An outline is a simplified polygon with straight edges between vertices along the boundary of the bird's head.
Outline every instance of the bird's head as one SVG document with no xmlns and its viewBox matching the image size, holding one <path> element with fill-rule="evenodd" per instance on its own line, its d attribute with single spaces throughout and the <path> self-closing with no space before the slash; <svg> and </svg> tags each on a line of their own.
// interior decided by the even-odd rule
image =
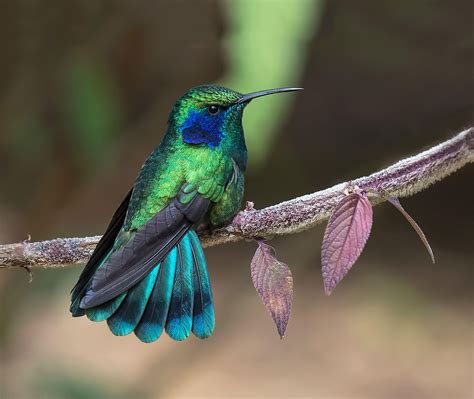
<svg viewBox="0 0 474 399">
<path fill-rule="evenodd" d="M 206 144 L 211 148 L 217 147 L 226 135 L 242 131 L 242 117 L 244 108 L 252 99 L 263 96 L 278 93 L 300 90 L 302 88 L 284 88 L 267 90 L 246 94 L 242 94 L 224 87 L 211 85 L 205 85 L 192 88 L 176 102 L 170 115 L 169 122 L 175 126 L 180 133 L 184 142 L 191 144 Z"/>
</svg>

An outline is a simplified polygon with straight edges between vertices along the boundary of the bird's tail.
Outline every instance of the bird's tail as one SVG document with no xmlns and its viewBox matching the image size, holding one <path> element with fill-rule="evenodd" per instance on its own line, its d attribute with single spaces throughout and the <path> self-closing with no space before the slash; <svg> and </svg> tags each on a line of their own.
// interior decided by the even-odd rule
<svg viewBox="0 0 474 399">
<path fill-rule="evenodd" d="M 103 304 L 85 311 L 88 318 L 94 321 L 102 321 L 107 320 L 108 325 L 113 334 L 121 336 L 133 332 L 142 342 L 152 342 L 159 339 L 164 329 L 170 337 L 176 340 L 183 340 L 187 338 L 191 331 L 199 338 L 207 338 L 212 334 L 215 320 L 211 288 L 204 255 L 197 234 L 191 229 L 157 266 L 140 282 L 135 286 L 117 297 Z"/>
</svg>

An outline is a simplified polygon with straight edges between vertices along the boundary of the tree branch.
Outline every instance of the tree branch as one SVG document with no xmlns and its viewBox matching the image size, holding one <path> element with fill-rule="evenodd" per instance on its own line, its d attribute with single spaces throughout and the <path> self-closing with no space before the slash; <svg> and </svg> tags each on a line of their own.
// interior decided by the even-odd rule
<svg viewBox="0 0 474 399">
<path fill-rule="evenodd" d="M 309 229 L 328 218 L 332 210 L 343 197 L 348 186 L 358 186 L 361 190 L 373 191 L 395 197 L 406 197 L 421 191 L 467 164 L 474 162 L 474 127 L 461 132 L 454 137 L 426 151 L 400 161 L 374 174 L 351 181 L 339 184 L 327 189 L 283 202 L 260 210 L 253 209 L 253 204 L 249 202 L 246 209 L 237 214 L 232 223 L 222 229 L 208 233 L 201 233 L 200 238 L 204 247 L 233 242 L 246 238 L 265 237 L 295 233 Z M 101 236 L 81 238 L 61 238 L 39 242 L 26 241 L 19 243 L 0 246 L 0 268 L 21 267 L 54 267 L 87 262 Z M 382 201 L 381 196 L 373 196 L 371 201 L 374 205 Z"/>
</svg>

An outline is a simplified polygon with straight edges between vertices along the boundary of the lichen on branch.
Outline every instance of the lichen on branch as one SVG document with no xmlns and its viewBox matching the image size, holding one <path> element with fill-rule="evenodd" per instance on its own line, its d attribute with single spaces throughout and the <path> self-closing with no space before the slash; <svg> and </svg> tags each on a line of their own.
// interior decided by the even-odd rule
<svg viewBox="0 0 474 399">
<path fill-rule="evenodd" d="M 238 213 L 230 225 L 215 231 L 201 233 L 200 238 L 204 247 L 212 246 L 240 240 L 296 233 L 309 229 L 327 219 L 336 205 L 343 199 L 345 189 L 349 185 L 357 186 L 362 190 L 379 192 L 392 197 L 406 197 L 419 192 L 468 164 L 474 162 L 474 128 L 470 127 L 438 145 L 418 154 L 400 161 L 384 169 L 365 177 L 361 177 L 351 181 L 338 184 L 330 188 L 286 201 L 260 210 L 250 207 Z M 87 262 L 101 236 L 76 238 L 61 238 L 38 242 L 25 241 L 20 243 L 0 245 L 0 268 L 23 267 L 57 267 Z M 384 200 L 379 196 L 370 197 L 372 206 Z"/>
</svg>

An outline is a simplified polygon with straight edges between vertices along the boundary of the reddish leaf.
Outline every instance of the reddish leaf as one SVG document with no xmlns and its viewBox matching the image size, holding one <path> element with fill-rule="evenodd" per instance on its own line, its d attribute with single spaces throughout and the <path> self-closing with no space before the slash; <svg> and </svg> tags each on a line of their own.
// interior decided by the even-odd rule
<svg viewBox="0 0 474 399">
<path fill-rule="evenodd" d="M 251 274 L 253 283 L 261 299 L 276 325 L 280 337 L 283 338 L 289 319 L 291 311 L 293 295 L 293 280 L 291 272 L 288 266 L 276 259 L 274 249 L 261 240 L 258 240 L 258 247 L 251 262 Z"/>
<path fill-rule="evenodd" d="M 325 231 L 322 247 L 321 257 L 322 265 L 322 272 L 326 294 L 330 295 L 336 286 L 348 272 L 360 255 L 370 234 L 373 216 L 372 207 L 367 197 L 367 193 L 352 193 L 344 198 L 335 208 L 330 218 Z"/>
<path fill-rule="evenodd" d="M 434 254 L 426 237 L 422 230 L 412 217 L 406 212 L 399 201 L 397 197 L 387 197 L 387 201 L 389 202 L 399 210 L 408 221 L 416 232 L 425 246 L 430 256 L 434 265 L 435 261 Z"/>
</svg>

